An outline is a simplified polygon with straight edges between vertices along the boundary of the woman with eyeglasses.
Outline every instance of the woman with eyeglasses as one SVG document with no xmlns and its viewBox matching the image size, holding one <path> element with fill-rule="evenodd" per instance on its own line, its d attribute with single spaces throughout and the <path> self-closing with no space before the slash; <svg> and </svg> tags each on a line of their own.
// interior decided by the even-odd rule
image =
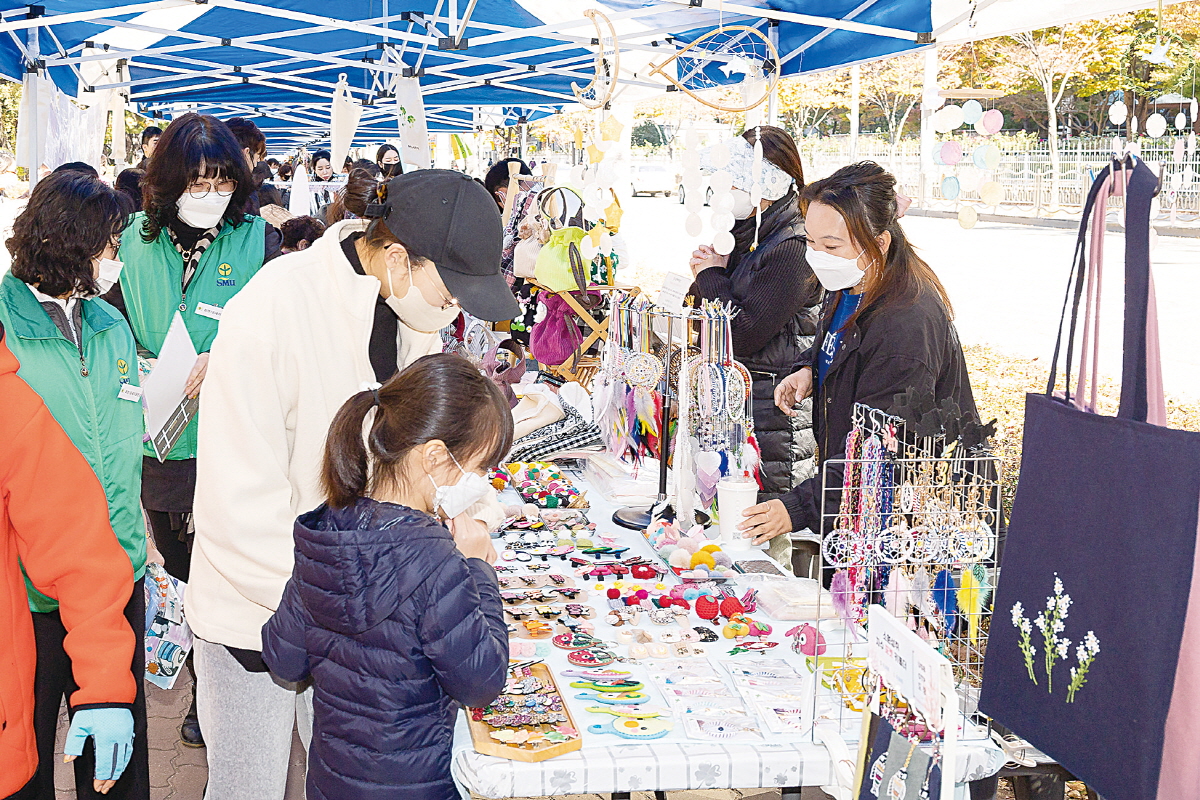
<svg viewBox="0 0 1200 800">
<path fill-rule="evenodd" d="M 499 210 L 485 188 L 467 176 L 450 170 L 421 170 L 399 176 L 384 185 L 355 180 L 348 188 L 345 206 L 359 218 L 332 224 L 313 245 L 269 264 L 226 310 L 203 394 L 195 515 L 196 538 L 187 603 L 201 688 L 199 711 L 207 745 L 208 796 L 228 800 L 283 800 L 294 724 L 307 745 L 311 730 L 312 688 L 267 673 L 261 629 L 277 609 L 294 564 L 294 519 L 324 502 L 319 478 L 327 435 L 337 410 L 353 395 L 384 382 L 422 356 L 441 351 L 439 331 L 454 322 L 463 310 L 484 320 L 512 320 L 519 308 L 499 270 L 502 230 Z M 206 693 L 205 686 L 220 686 L 220 692 Z"/>
<path fill-rule="evenodd" d="M 182 320 L 200 357 L 186 382 L 185 394 L 196 398 L 204 382 L 211 348 L 224 307 L 275 253 L 268 250 L 268 239 L 277 247 L 279 239 L 261 217 L 245 215 L 242 210 L 254 186 L 243 150 L 226 125 L 215 117 L 189 113 L 175 119 L 164 132 L 143 181 L 143 211 L 135 215 L 122 237 L 120 259 L 124 264 L 119 283 L 108 296 L 127 316 L 142 355 L 155 360 L 177 313 Z M 198 423 L 194 417 L 161 463 L 150 444 L 146 445 L 141 496 L 166 572 L 185 582 L 190 578 L 192 500 L 195 486 Z M 193 705 L 180 731 L 184 743 L 197 747 L 203 744 Z"/>
<path fill-rule="evenodd" d="M 0 280 L 0 329 L 7 330 L 7 344 L 20 363 L 18 374 L 37 394 L 95 473 L 104 491 L 113 544 L 119 544 L 128 558 L 125 589 L 119 605 L 133 630 L 144 630 L 145 616 L 142 580 L 146 561 L 146 536 L 139 503 L 142 469 L 143 416 L 141 408 L 136 344 L 128 322 L 98 295 L 115 281 L 122 267 L 115 259 L 132 208 L 127 197 L 90 174 L 66 170 L 39 181 L 22 213 L 15 220 L 7 246 L 12 256 L 12 270 Z M 130 734 L 133 759 L 127 772 L 113 785 L 112 745 L 75 762 L 75 782 L 78 798 L 97 797 L 104 788 L 110 797 L 148 799 L 149 787 L 145 702 L 142 684 L 145 651 L 136 647 L 131 664 L 128 652 L 96 652 L 89 656 L 101 662 L 122 655 L 129 700 L 100 707 L 78 698 L 73 670 L 86 667 L 71 661 L 81 655 L 68 641 L 70 629 L 82 619 L 77 605 L 60 612 L 57 591 L 49 587 L 50 596 L 26 584 L 36 650 L 33 723 L 39 761 L 29 797 L 54 799 L 54 752 L 60 705 L 65 697 L 82 724 L 89 716 Z M 98 595 L 91 614 L 99 614 L 113 595 Z M 127 738 L 119 747 L 122 757 L 130 752 Z M 80 716 L 76 702 L 94 710 Z M 60 535 L 71 538 L 75 532 L 67 527 Z"/>
</svg>

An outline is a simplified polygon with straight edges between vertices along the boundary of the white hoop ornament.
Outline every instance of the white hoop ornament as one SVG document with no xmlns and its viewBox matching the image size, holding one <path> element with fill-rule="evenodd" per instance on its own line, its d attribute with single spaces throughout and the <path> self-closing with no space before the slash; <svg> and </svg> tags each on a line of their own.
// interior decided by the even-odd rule
<svg viewBox="0 0 1200 800">
<path fill-rule="evenodd" d="M 663 374 L 663 362 L 651 353 L 637 352 L 629 356 L 624 365 L 626 378 L 629 384 L 640 387 L 651 388 L 657 386 Z"/>
<path fill-rule="evenodd" d="M 880 538 L 879 555 L 882 562 L 891 565 L 903 564 L 908 562 L 913 549 L 913 538 L 912 533 L 905 525 L 898 525 L 887 529 L 881 533 Z"/>
<path fill-rule="evenodd" d="M 849 566 L 850 552 L 852 545 L 850 538 L 856 535 L 847 529 L 835 529 L 826 536 L 821 545 L 822 558 L 830 567 L 841 568 Z"/>
<path fill-rule="evenodd" d="M 910 531 L 911 539 L 911 545 L 909 559 L 912 563 L 921 564 L 927 564 L 932 562 L 938 549 L 938 544 L 936 539 L 926 527 L 920 526 Z"/>
<path fill-rule="evenodd" d="M 594 58 L 594 75 L 590 82 L 581 88 L 572 80 L 571 85 L 572 91 L 579 103 L 590 109 L 600 109 L 607 105 L 611 98 L 618 78 L 620 49 L 616 31 L 610 20 L 601 12 L 595 9 L 584 10 L 584 16 L 591 20 L 596 30 L 597 51 Z M 607 33 L 601 28 L 601 19 L 607 28 Z"/>
<path fill-rule="evenodd" d="M 777 85 L 779 57 L 774 44 L 757 28 L 735 25 L 715 28 L 694 40 L 660 64 L 651 63 L 649 77 L 658 74 L 698 102 L 715 110 L 734 113 L 750 111 L 767 101 Z M 728 100 L 723 99 L 713 102 L 701 96 L 697 92 L 731 86 L 704 74 L 709 67 L 722 71 L 726 77 L 740 71 L 745 81 L 766 78 L 760 83 L 764 88 L 761 97 L 753 101 L 749 98 L 740 101 L 735 92 Z M 683 82 L 668 74 L 664 68 L 681 57 L 688 66 Z"/>
</svg>

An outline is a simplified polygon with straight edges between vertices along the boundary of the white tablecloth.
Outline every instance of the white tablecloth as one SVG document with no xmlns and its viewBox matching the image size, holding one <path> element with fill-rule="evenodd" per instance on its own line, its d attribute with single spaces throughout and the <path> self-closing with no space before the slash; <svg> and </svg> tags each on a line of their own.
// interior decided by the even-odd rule
<svg viewBox="0 0 1200 800">
<path fill-rule="evenodd" d="M 564 652 L 545 640 L 546 662 L 556 676 L 562 694 L 584 739 L 581 750 L 541 762 L 527 763 L 478 754 L 474 750 L 464 715 L 460 715 L 454 736 L 452 772 L 460 787 L 487 798 L 521 798 L 563 794 L 700 789 L 820 786 L 830 782 L 832 764 L 827 747 L 814 741 L 811 733 L 792 735 L 764 733 L 763 741 L 706 742 L 687 739 L 680 723 L 667 737 L 647 742 L 630 742 L 609 734 L 593 734 L 586 727 L 612 718 L 583 710 L 592 703 L 574 698 L 580 690 L 567 686 L 571 679 L 560 676 L 563 670 L 572 669 Z M 1005 763 L 1000 750 L 989 741 L 979 740 L 960 744 L 959 782 L 991 776 Z M 610 521 L 614 507 L 589 490 L 589 517 L 604 534 L 619 532 L 621 545 L 630 547 L 629 555 L 639 554 L 657 559 L 640 533 L 619 528 Z M 781 643 L 760 657 L 787 659 L 802 676 L 808 673 L 803 657 L 793 653 L 783 632 L 798 622 L 778 622 L 759 612 L 752 616 L 769 620 L 776 630 L 769 638 Z M 576 581 L 590 591 L 584 603 L 596 609 L 596 636 L 613 642 L 614 630 L 602 620 L 608 609 L 605 597 L 593 591 L 594 584 Z M 634 679 L 644 682 L 652 705 L 670 705 L 647 674 L 648 659 L 642 665 L 615 663 L 608 668 L 630 670 Z M 856 754 L 860 715 L 848 711 L 834 714 L 842 731 L 852 757 Z M 734 641 L 724 639 L 703 646 L 712 662 L 753 658 L 752 654 L 729 656 Z M 668 629 L 645 622 L 640 627 L 655 634 Z M 554 569 L 569 575 L 568 563 Z M 582 490 L 589 489 L 581 478 L 574 478 Z M 701 622 L 693 616 L 690 625 Z M 515 496 L 503 500 L 516 502 Z"/>
</svg>

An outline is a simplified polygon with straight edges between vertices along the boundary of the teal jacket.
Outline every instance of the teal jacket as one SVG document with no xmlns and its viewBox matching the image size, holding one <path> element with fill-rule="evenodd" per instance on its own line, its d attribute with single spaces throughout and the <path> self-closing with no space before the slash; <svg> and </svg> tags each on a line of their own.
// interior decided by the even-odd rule
<svg viewBox="0 0 1200 800">
<path fill-rule="evenodd" d="M 142 237 L 145 214 L 139 211 L 124 232 L 118 258 L 124 263 L 120 281 L 127 316 L 139 347 L 156 358 L 176 312 L 180 313 L 197 353 L 209 352 L 218 330 L 219 316 L 225 305 L 261 269 L 265 256 L 265 221 L 260 217 L 246 215 L 244 223 L 235 228 L 226 224 L 203 254 L 186 292 L 182 289 L 183 261 L 165 229 L 152 242 L 145 242 Z M 193 418 L 168 456 L 172 460 L 196 458 L 198 418 Z M 146 443 L 146 455 L 154 457 L 153 447 Z"/>
<path fill-rule="evenodd" d="M 143 575 L 146 558 L 146 533 L 140 503 L 144 418 L 138 398 L 122 399 L 119 395 L 124 384 L 138 385 L 136 344 L 129 325 L 113 307 L 99 298 L 82 301 L 82 351 L 62 334 L 26 284 L 9 273 L 0 280 L 0 319 L 7 332 L 7 344 L 20 363 L 18 375 L 36 391 L 96 474 L 106 494 L 111 525 L 132 564 L 136 580 Z M 57 602 L 27 585 L 32 610 L 42 612 L 55 611 Z"/>
</svg>

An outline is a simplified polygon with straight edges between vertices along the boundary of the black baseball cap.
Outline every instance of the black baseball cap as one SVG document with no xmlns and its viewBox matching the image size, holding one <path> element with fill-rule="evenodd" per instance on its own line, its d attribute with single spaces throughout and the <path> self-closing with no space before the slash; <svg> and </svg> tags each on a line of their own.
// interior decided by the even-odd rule
<svg viewBox="0 0 1200 800">
<path fill-rule="evenodd" d="M 368 205 L 367 216 L 381 218 L 392 234 L 417 254 L 433 261 L 446 287 L 469 314 L 486 321 L 502 321 L 516 318 L 521 311 L 500 269 L 503 233 L 502 221 L 495 201 L 483 186 L 467 175 L 453 170 L 416 170 L 388 180 L 384 203 Z"/>
</svg>

